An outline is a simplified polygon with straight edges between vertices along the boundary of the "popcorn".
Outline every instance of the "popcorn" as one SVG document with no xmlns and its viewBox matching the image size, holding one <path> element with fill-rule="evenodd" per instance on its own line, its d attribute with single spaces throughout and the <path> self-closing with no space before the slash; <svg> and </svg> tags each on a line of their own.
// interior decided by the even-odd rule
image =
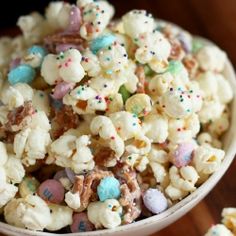
<svg viewBox="0 0 236 236">
<path fill-rule="evenodd" d="M 143 126 L 142 124 L 142 129 L 145 135 L 155 143 L 164 143 L 168 136 L 168 121 L 166 118 L 159 115 L 152 114 L 148 114 L 144 119 Z"/>
<path fill-rule="evenodd" d="M 115 153 L 116 158 L 119 159 L 122 154 L 124 153 L 124 143 L 123 141 L 116 131 L 116 130 L 113 124 L 112 125 L 112 120 L 107 117 L 103 116 L 96 116 L 92 121 L 90 127 L 90 129 L 93 135 L 98 135 L 103 139 L 108 140 L 109 145 L 110 147 Z"/>
<path fill-rule="evenodd" d="M 75 193 L 70 192 L 72 191 L 68 191 L 65 195 L 65 201 L 67 205 L 71 208 L 76 211 L 77 210 L 79 209 L 81 205 L 80 200 L 80 196 L 77 192 Z"/>
<path fill-rule="evenodd" d="M 222 212 L 222 223 L 229 229 L 234 233 L 236 232 L 236 209 L 234 208 L 224 208 Z"/>
<path fill-rule="evenodd" d="M 223 150 L 218 149 L 207 146 L 199 146 L 194 152 L 193 158 L 193 162 L 195 167 L 198 172 L 202 172 L 205 174 L 211 174 L 218 170 L 223 159 L 225 154 Z"/>
<path fill-rule="evenodd" d="M 217 47 L 215 46 L 203 46 L 198 52 L 196 56 L 196 57 L 201 68 L 201 69 L 205 70 L 221 72 L 223 70 L 225 63 L 226 59 L 226 55 L 225 52 L 224 52 Z"/>
<path fill-rule="evenodd" d="M 74 172 L 78 174 L 83 172 L 84 171 L 88 171 L 93 169 L 94 165 L 93 156 L 89 147 L 88 146 L 90 143 L 90 139 L 88 135 L 82 135 L 82 136 L 78 138 L 74 135 L 64 134 L 58 139 L 53 142 L 50 146 L 50 153 L 49 157 L 47 161 L 49 163 L 55 163 L 55 164 L 63 167 L 67 167 L 71 168 Z"/>
<path fill-rule="evenodd" d="M 85 75 L 84 70 L 80 63 L 81 63 L 82 56 L 81 55 L 79 51 L 75 49 L 70 49 L 64 52 L 65 53 L 62 52 L 57 55 L 52 54 L 48 54 L 44 59 L 42 64 L 41 73 L 45 80 L 48 84 L 52 85 L 57 83 L 57 81 L 62 80 L 68 82 L 72 82 L 76 83 L 81 81 L 84 76 Z"/>
<path fill-rule="evenodd" d="M 82 6 L 83 10 L 82 18 L 82 22 L 83 22 L 80 29 L 80 33 L 81 37 L 87 40 L 89 40 L 93 39 L 97 37 L 104 31 L 113 15 L 114 15 L 114 9 L 109 3 L 105 1 L 93 2 L 88 1 L 88 2 L 78 0 L 77 3 L 78 6 Z"/>
<path fill-rule="evenodd" d="M 213 225 L 208 231 L 205 235 L 206 236 L 220 235 L 229 236 L 233 236 L 233 235 L 225 226 L 221 224 L 216 224 L 218 225 Z"/>
<path fill-rule="evenodd" d="M 4 215 L 6 222 L 12 225 L 23 228 L 27 228 L 33 230 L 43 230 L 47 225 L 51 223 L 52 218 L 50 214 L 50 210 L 46 203 L 39 197 L 37 196 L 29 195 L 24 198 L 20 198 L 11 200 L 6 206 L 4 209 Z"/>
<path fill-rule="evenodd" d="M 109 199 L 104 202 L 94 202 L 89 204 L 88 209 L 88 217 L 90 221 L 94 224 L 96 228 L 100 228 L 102 227 L 110 229 L 110 228 L 114 228 L 120 225 L 121 221 L 122 207 L 121 207 L 119 202 L 115 199 Z"/>
<path fill-rule="evenodd" d="M 46 229 L 50 231 L 56 231 L 61 229 L 71 224 L 72 224 L 72 215 L 73 211 L 68 207 L 54 204 L 49 204 L 51 219 L 51 223 L 46 226 Z"/>
<path fill-rule="evenodd" d="M 197 171 L 191 166 L 186 166 L 182 167 L 179 169 L 174 166 L 172 166 L 169 171 L 170 179 L 172 185 L 176 188 L 180 189 L 184 191 L 191 192 L 195 190 L 196 189 L 195 185 L 199 177 Z"/>
<path fill-rule="evenodd" d="M 149 14 L 144 10 L 133 10 L 127 13 L 122 17 L 122 21 L 125 33 L 134 39 L 139 37 L 141 34 L 146 33 L 151 33 L 154 29 L 154 20 L 151 14 Z"/>
<path fill-rule="evenodd" d="M 171 48 L 170 44 L 166 38 L 159 32 L 157 31 L 152 32 L 154 33 L 145 33 L 141 35 L 138 39 L 137 44 L 139 47 L 135 53 L 135 57 L 140 63 L 144 64 L 148 63 L 152 70 L 153 70 L 158 73 L 159 73 L 163 72 L 166 68 L 168 64 L 167 61 L 168 56 L 169 58 Z"/>
<path fill-rule="evenodd" d="M 142 133 L 141 127 L 139 123 L 139 120 L 136 115 L 129 112 L 124 111 L 120 111 L 120 112 L 113 113 L 109 116 L 119 135 L 124 141 L 128 140 Z"/>
</svg>

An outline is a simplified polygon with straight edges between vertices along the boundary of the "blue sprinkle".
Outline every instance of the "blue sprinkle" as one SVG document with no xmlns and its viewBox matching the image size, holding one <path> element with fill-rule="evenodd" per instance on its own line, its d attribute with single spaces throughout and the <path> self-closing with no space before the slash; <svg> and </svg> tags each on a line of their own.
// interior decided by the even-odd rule
<svg viewBox="0 0 236 236">
<path fill-rule="evenodd" d="M 95 54 L 97 54 L 98 51 L 103 48 L 110 46 L 116 39 L 117 38 L 113 35 L 111 34 L 107 34 L 102 36 L 101 36 L 94 39 L 91 43 L 90 47 L 91 51 Z"/>
<path fill-rule="evenodd" d="M 28 52 L 28 54 L 39 54 L 42 56 L 40 57 L 45 57 L 47 54 L 47 52 L 45 48 L 40 46 L 35 45 L 31 47 L 27 50 Z"/>
<path fill-rule="evenodd" d="M 28 83 L 32 82 L 35 77 L 36 73 L 34 69 L 30 65 L 22 64 L 11 70 L 8 75 L 8 79 L 9 83 L 13 85 L 19 83 Z"/>
<path fill-rule="evenodd" d="M 107 70 L 106 73 L 107 74 L 111 75 L 113 72 L 112 70 Z"/>
<path fill-rule="evenodd" d="M 120 184 L 118 180 L 116 178 L 112 177 L 105 177 L 104 180 L 103 178 L 97 188 L 97 193 L 99 197 L 100 201 L 104 201 L 108 199 L 118 199 L 120 196 Z"/>
</svg>

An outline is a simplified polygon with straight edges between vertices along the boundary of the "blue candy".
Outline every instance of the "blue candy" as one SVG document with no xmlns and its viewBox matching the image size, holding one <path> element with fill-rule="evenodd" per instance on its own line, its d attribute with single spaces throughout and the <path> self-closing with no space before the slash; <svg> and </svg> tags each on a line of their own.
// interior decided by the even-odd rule
<svg viewBox="0 0 236 236">
<path fill-rule="evenodd" d="M 101 36 L 94 39 L 91 43 L 90 47 L 91 51 L 95 54 L 97 54 L 98 51 L 103 48 L 110 46 L 116 39 L 117 38 L 113 35 L 111 34 L 107 34 L 102 36 Z"/>
<path fill-rule="evenodd" d="M 104 201 L 108 199 L 118 199 L 120 196 L 120 184 L 118 180 L 116 178 L 112 177 L 105 177 L 104 180 L 103 178 L 97 188 L 97 193 L 99 197 L 100 201 Z"/>
<path fill-rule="evenodd" d="M 36 73 L 34 69 L 30 66 L 25 64 L 22 64 L 11 70 L 8 75 L 8 79 L 9 83 L 13 85 L 19 83 L 28 83 L 32 82 L 35 77 Z"/>
<path fill-rule="evenodd" d="M 28 52 L 28 54 L 33 54 L 37 55 L 35 54 L 40 54 L 42 58 L 46 56 L 47 54 L 47 52 L 45 48 L 40 46 L 35 45 L 33 46 L 27 50 Z"/>
</svg>

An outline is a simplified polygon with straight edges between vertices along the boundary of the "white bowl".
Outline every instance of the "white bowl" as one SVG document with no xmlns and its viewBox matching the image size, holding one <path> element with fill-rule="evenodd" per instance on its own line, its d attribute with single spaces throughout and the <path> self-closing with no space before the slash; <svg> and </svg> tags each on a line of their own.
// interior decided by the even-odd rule
<svg viewBox="0 0 236 236">
<path fill-rule="evenodd" d="M 60 235 L 77 236 L 122 236 L 126 235 L 133 236 L 142 236 L 149 235 L 162 229 L 169 225 L 180 218 L 194 207 L 198 203 L 209 193 L 222 177 L 226 171 L 229 167 L 234 158 L 236 151 L 236 96 L 234 96 L 234 100 L 231 104 L 231 118 L 230 127 L 224 137 L 223 142 L 224 149 L 226 153 L 225 157 L 221 165 L 219 170 L 216 172 L 203 184 L 194 192 L 189 195 L 181 201 L 175 205 L 171 207 L 162 213 L 131 224 L 118 227 L 114 229 L 110 229 L 94 231 L 90 232 L 78 233 L 62 234 Z M 47 236 L 58 235 L 58 234 L 42 232 L 37 232 L 19 228 L 0 222 L 0 232 L 1 232 L 7 235 L 22 236 Z M 235 94 L 236 88 L 236 77 L 231 63 L 228 58 L 224 71 L 224 75 L 228 80 Z M 208 44 L 213 44 L 213 43 L 203 38 L 197 37 L 201 41 Z"/>
</svg>

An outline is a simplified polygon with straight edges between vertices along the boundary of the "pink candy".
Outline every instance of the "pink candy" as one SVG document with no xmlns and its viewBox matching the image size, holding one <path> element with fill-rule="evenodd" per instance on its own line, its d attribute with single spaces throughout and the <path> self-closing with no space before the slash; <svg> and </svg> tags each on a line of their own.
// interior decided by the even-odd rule
<svg viewBox="0 0 236 236">
<path fill-rule="evenodd" d="M 54 89 L 54 93 L 52 95 L 53 98 L 56 99 L 61 99 L 71 90 L 72 90 L 75 84 L 73 83 L 61 82 L 57 84 Z"/>
<path fill-rule="evenodd" d="M 181 143 L 183 144 L 179 144 L 175 151 L 173 152 L 172 157 L 172 162 L 175 166 L 179 168 L 185 166 L 187 166 L 191 161 L 192 157 L 192 153 L 194 149 L 194 145 L 191 143 Z"/>
<path fill-rule="evenodd" d="M 43 182 L 42 182 L 38 189 L 38 195 L 43 199 L 46 201 L 57 204 L 63 203 L 65 191 L 64 188 L 60 182 L 54 179 L 49 179 Z"/>
<path fill-rule="evenodd" d="M 21 58 L 17 58 L 13 59 L 10 63 L 10 70 L 15 68 L 20 65 L 21 61 Z"/>
<path fill-rule="evenodd" d="M 70 227 L 72 233 L 79 232 L 83 232 L 92 231 L 96 228 L 94 226 L 89 220 L 86 213 L 75 213 L 73 216 L 73 222 L 71 226 Z"/>
</svg>

